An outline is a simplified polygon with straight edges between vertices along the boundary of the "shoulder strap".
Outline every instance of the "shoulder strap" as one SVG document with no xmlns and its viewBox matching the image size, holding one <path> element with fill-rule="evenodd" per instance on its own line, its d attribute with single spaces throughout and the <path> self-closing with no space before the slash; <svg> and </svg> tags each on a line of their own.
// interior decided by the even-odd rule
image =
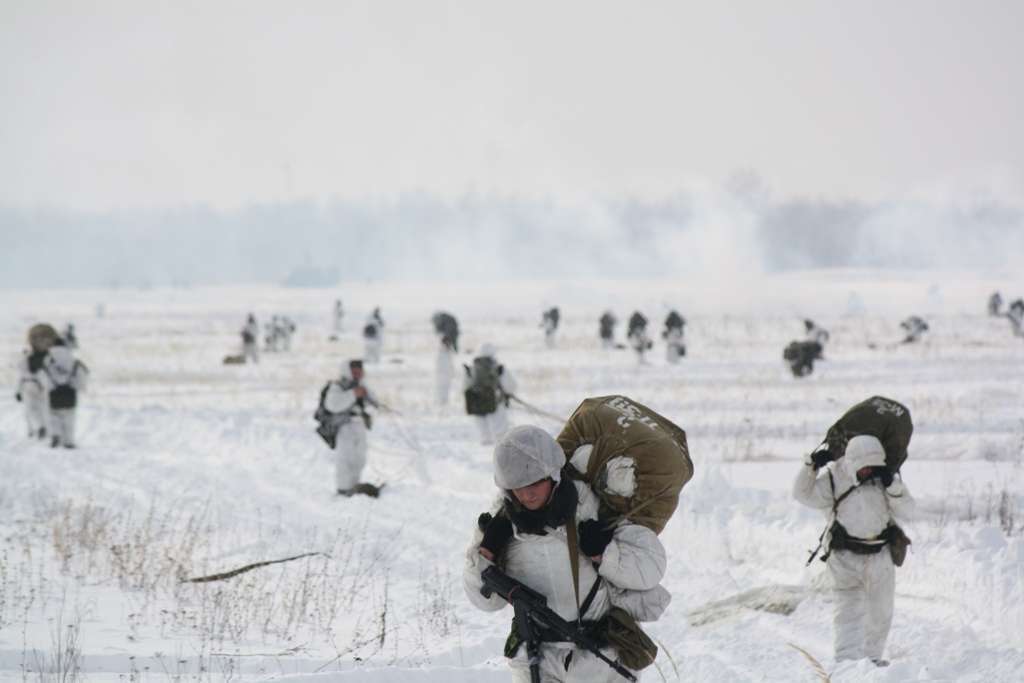
<svg viewBox="0 0 1024 683">
<path fill-rule="evenodd" d="M 577 609 L 577 622 L 583 618 L 580 612 L 579 579 L 579 549 L 575 515 L 573 515 L 567 522 L 566 526 L 568 541 L 569 556 L 573 580 L 573 585 Z"/>
</svg>

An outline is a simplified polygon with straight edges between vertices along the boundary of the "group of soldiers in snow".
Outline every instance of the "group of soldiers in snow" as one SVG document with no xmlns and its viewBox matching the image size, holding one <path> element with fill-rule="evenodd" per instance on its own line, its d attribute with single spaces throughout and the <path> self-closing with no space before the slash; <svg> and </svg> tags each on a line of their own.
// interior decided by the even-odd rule
<svg viewBox="0 0 1024 683">
<path fill-rule="evenodd" d="M 990 296 L 988 303 L 988 309 L 989 315 L 999 317 L 1006 317 L 1010 322 L 1014 335 L 1020 337 L 1024 337 L 1024 298 L 1019 298 L 1010 303 L 1005 312 L 1002 309 L 1003 299 L 1000 293 L 997 291 Z"/>
<path fill-rule="evenodd" d="M 265 344 L 264 350 L 269 352 L 284 351 L 289 351 L 291 347 L 291 339 L 297 328 L 294 322 L 285 315 L 273 315 L 266 327 Z M 254 314 L 250 313 L 240 333 L 242 341 L 242 352 L 243 362 L 259 363 L 259 348 L 260 326 Z"/>
<path fill-rule="evenodd" d="M 505 649 L 514 681 L 589 682 L 636 680 L 637 672 L 654 661 L 658 650 L 639 624 L 659 619 L 672 596 L 660 585 L 667 565 L 666 552 L 658 537 L 677 505 L 680 491 L 694 474 L 683 430 L 649 409 L 621 395 L 588 399 L 575 412 L 556 439 L 540 428 L 526 425 L 512 429 L 499 440 L 493 452 L 494 481 L 501 493 L 492 508 L 479 516 L 465 562 L 463 581 L 468 599 L 481 610 L 496 611 L 511 603 L 515 610 Z M 895 521 L 910 514 L 914 502 L 898 474 L 912 430 L 908 409 L 894 401 L 875 396 L 851 408 L 829 431 L 823 444 L 806 458 L 792 487 L 795 500 L 825 513 L 828 527 L 821 537 L 835 598 L 833 609 L 835 660 L 871 659 L 878 667 L 889 664 L 883 657 L 893 614 L 895 566 L 902 564 L 909 541 Z"/>
<path fill-rule="evenodd" d="M 85 390 L 88 379 L 88 368 L 75 357 L 73 349 L 77 347 L 73 326 L 69 325 L 64 336 L 59 336 L 51 325 L 39 324 L 31 328 L 28 335 L 29 348 L 25 351 L 19 366 L 19 377 L 15 398 L 24 405 L 28 437 L 42 440 L 49 436 L 51 447 L 75 448 L 75 428 L 78 393 Z"/>
<path fill-rule="evenodd" d="M 666 344 L 666 361 L 671 364 L 675 364 L 686 355 L 686 347 L 684 341 L 685 318 L 675 310 L 671 310 L 666 317 L 662 336 Z M 647 333 L 648 320 L 640 311 L 634 311 L 627 322 L 627 344 L 637 355 L 639 364 L 647 364 L 646 353 L 653 348 L 653 341 Z M 614 331 L 618 321 L 612 312 L 607 311 L 599 318 L 599 336 L 604 349 L 618 348 L 614 338 Z"/>
</svg>

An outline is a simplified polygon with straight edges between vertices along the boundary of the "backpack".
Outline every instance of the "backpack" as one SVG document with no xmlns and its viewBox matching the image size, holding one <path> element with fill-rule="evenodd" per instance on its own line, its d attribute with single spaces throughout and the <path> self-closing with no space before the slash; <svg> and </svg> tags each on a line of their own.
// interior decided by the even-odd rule
<svg viewBox="0 0 1024 683">
<path fill-rule="evenodd" d="M 471 374 L 471 385 L 464 391 L 467 415 L 484 416 L 496 412 L 498 405 L 498 395 L 501 391 L 499 379 L 501 369 L 493 358 L 481 356 L 474 359 Z"/>
<path fill-rule="evenodd" d="M 625 396 L 614 395 L 585 399 L 574 412 L 557 438 L 568 462 L 580 446 L 589 444 L 593 447 L 585 473 L 578 473 L 575 467 L 566 467 L 569 473 L 587 482 L 600 500 L 600 519 L 620 517 L 660 533 L 677 507 L 680 492 L 693 475 L 693 464 L 689 455 L 685 431 L 667 419 L 643 405 Z M 631 497 L 623 497 L 606 490 L 607 473 L 605 467 L 609 460 L 617 456 L 625 456 L 633 459 L 635 490 Z"/>
<path fill-rule="evenodd" d="M 853 406 L 834 424 L 830 427 L 824 440 L 830 451 L 838 457 L 843 455 L 850 437 L 861 435 L 875 436 L 881 442 L 885 452 L 886 466 L 894 473 L 898 472 L 907 457 L 907 450 L 913 431 L 913 425 L 909 409 L 894 400 L 880 396 L 874 396 Z"/>
</svg>

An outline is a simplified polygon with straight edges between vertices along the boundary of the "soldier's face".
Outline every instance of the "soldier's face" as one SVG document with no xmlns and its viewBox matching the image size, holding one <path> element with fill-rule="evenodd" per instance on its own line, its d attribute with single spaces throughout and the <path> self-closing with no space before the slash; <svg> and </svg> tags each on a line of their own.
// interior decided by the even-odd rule
<svg viewBox="0 0 1024 683">
<path fill-rule="evenodd" d="M 550 498 L 553 488 L 553 482 L 549 477 L 524 487 L 513 489 L 513 493 L 518 501 L 528 510 L 535 511 L 540 509 L 545 506 Z"/>
<path fill-rule="evenodd" d="M 364 369 L 360 367 L 350 367 L 351 375 L 353 380 L 358 381 L 362 379 L 364 375 Z"/>
</svg>

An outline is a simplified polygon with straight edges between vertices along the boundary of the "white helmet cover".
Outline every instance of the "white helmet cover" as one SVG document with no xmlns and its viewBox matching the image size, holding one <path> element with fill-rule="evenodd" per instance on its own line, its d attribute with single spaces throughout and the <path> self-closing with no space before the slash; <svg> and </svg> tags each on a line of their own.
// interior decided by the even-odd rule
<svg viewBox="0 0 1024 683">
<path fill-rule="evenodd" d="M 529 425 L 521 425 L 507 432 L 497 443 L 494 450 L 494 479 L 497 486 L 502 489 L 510 490 L 530 485 L 546 478 L 551 478 L 557 484 L 560 480 L 560 475 L 566 461 L 563 451 L 553 437 L 541 428 Z"/>
<path fill-rule="evenodd" d="M 859 435 L 851 438 L 847 444 L 843 461 L 848 474 L 855 479 L 857 471 L 864 467 L 879 466 L 885 465 L 885 453 L 882 444 L 876 437 L 868 435 Z"/>
</svg>

